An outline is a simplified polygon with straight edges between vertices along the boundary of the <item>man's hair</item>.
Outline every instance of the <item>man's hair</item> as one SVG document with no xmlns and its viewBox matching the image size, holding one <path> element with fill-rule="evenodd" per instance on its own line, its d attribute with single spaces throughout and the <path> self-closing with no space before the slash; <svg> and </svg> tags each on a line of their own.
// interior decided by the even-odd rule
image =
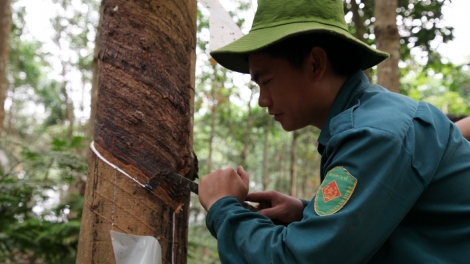
<svg viewBox="0 0 470 264">
<path fill-rule="evenodd" d="M 268 55 L 274 58 L 286 59 L 294 68 L 301 70 L 305 59 L 313 47 L 320 47 L 324 49 L 335 73 L 341 76 L 348 77 L 361 69 L 361 56 L 359 50 L 352 44 L 346 40 L 326 33 L 315 33 L 311 34 L 304 34 L 292 37 L 274 44 L 260 51 L 260 52 Z"/>
</svg>

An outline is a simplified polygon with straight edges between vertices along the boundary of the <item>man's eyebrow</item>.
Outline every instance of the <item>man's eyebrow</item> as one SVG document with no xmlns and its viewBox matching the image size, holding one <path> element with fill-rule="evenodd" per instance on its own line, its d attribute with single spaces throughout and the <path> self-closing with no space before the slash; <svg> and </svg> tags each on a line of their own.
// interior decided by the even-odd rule
<svg viewBox="0 0 470 264">
<path fill-rule="evenodd" d="M 259 72 L 255 72 L 257 73 L 254 73 L 253 78 L 252 76 L 251 80 L 257 83 L 259 78 Z"/>
<path fill-rule="evenodd" d="M 253 81 L 257 83 L 258 83 L 260 76 L 264 75 L 267 72 L 265 71 L 257 71 L 252 75 L 254 76 L 250 79 Z"/>
</svg>

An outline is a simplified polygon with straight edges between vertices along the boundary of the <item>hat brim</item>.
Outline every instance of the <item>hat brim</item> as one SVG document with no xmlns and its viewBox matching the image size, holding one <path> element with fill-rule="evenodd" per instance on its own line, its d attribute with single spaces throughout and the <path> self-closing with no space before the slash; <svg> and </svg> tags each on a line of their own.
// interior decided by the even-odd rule
<svg viewBox="0 0 470 264">
<path fill-rule="evenodd" d="M 243 73 L 249 73 L 248 54 L 261 50 L 266 47 L 285 39 L 293 36 L 310 33 L 327 33 L 341 38 L 356 46 L 361 54 L 362 59 L 361 64 L 361 69 L 364 70 L 376 65 L 388 58 L 389 54 L 377 50 L 357 39 L 344 29 L 329 25 L 315 22 L 300 22 L 253 30 L 241 38 L 221 48 L 210 53 L 213 58 L 221 65 L 231 70 Z"/>
</svg>

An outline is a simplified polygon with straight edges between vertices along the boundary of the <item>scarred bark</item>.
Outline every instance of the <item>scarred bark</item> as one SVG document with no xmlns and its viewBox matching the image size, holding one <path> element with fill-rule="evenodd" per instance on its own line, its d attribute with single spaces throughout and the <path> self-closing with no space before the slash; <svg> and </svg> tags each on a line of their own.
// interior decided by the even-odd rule
<svg viewBox="0 0 470 264">
<path fill-rule="evenodd" d="M 398 65 L 400 57 L 400 37 L 396 23 L 396 18 L 397 14 L 396 10 L 398 6 L 398 0 L 376 0 L 375 5 L 374 14 L 376 19 L 374 23 L 374 33 L 376 37 L 376 43 L 377 49 L 384 51 L 390 54 L 390 58 L 378 65 L 377 72 L 377 76 L 378 78 L 377 83 L 385 87 L 394 92 L 400 93 L 400 73 Z"/>
<path fill-rule="evenodd" d="M 99 55 L 100 65 L 99 85 L 94 138 L 96 147 L 105 158 L 131 175 L 139 182 L 144 184 L 161 170 L 167 169 L 193 179 L 198 171 L 192 149 L 192 138 L 196 32 L 196 1 L 132 0 L 103 0 L 103 18 L 101 32 L 102 41 Z M 115 263 L 109 234 L 110 230 L 138 235 L 155 236 L 162 246 L 163 263 L 186 263 L 189 196 L 189 191 L 171 181 L 161 180 L 152 193 L 118 172 L 91 153 L 89 161 L 89 172 L 82 222 L 77 263 Z"/>
</svg>

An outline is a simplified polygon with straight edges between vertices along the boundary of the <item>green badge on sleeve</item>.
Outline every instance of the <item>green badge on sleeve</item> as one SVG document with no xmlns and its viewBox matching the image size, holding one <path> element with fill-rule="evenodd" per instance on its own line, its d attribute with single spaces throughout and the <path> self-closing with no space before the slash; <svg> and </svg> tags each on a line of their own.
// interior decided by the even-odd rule
<svg viewBox="0 0 470 264">
<path fill-rule="evenodd" d="M 314 203 L 314 208 L 316 213 L 320 216 L 325 216 L 333 214 L 339 211 L 347 202 L 350 198 L 355 188 L 357 183 L 357 179 L 350 174 L 346 169 L 340 166 L 337 166 L 330 170 L 327 174 L 320 187 L 317 192 Z"/>
</svg>

